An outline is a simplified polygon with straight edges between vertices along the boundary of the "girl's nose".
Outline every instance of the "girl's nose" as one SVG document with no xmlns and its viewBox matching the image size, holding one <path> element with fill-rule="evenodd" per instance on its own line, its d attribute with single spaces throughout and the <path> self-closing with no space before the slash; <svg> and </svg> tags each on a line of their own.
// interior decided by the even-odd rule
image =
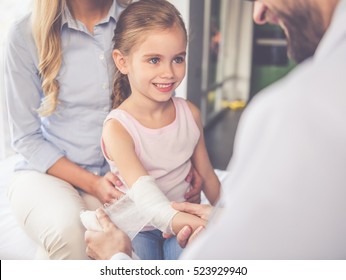
<svg viewBox="0 0 346 280">
<path fill-rule="evenodd" d="M 174 76 L 173 65 L 170 63 L 165 64 L 167 65 L 163 65 L 161 76 L 161 77 L 166 78 L 173 78 Z"/>
</svg>

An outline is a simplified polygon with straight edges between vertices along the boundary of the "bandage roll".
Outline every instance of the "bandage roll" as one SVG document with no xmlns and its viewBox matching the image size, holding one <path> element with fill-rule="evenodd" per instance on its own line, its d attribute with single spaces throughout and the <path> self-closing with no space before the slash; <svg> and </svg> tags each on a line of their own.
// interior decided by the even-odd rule
<svg viewBox="0 0 346 280">
<path fill-rule="evenodd" d="M 174 216 L 178 211 L 172 208 L 170 202 L 167 198 L 162 192 L 157 185 L 154 178 L 150 176 L 142 176 L 134 183 L 128 193 L 129 197 L 133 200 L 138 209 L 142 215 L 148 218 L 151 217 L 151 224 L 155 227 L 163 232 L 167 233 L 174 234 L 171 224 L 172 220 Z"/>
<path fill-rule="evenodd" d="M 102 231 L 102 228 L 97 218 L 96 213 L 95 211 L 85 210 L 86 211 L 82 211 L 80 214 L 81 221 L 85 228 L 89 230 L 98 231 Z"/>
</svg>

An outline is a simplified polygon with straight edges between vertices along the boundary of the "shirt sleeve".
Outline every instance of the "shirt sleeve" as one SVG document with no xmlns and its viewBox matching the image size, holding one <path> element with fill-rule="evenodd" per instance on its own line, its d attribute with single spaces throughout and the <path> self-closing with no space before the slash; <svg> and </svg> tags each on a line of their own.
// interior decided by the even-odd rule
<svg viewBox="0 0 346 280">
<path fill-rule="evenodd" d="M 111 260 L 134 260 L 131 257 L 126 254 L 121 252 L 121 253 L 114 254 L 111 258 Z"/>
<path fill-rule="evenodd" d="M 38 71 L 37 66 L 38 61 L 36 48 L 31 34 L 29 21 L 27 20 L 13 26 L 10 31 L 5 49 L 4 64 L 4 80 L 7 103 L 9 115 L 9 123 L 13 149 L 25 158 L 31 168 L 39 171 L 44 172 L 64 155 L 57 147 L 45 139 L 42 133 L 41 124 L 41 119 L 36 110 L 39 108 L 42 96 L 41 82 Z"/>
<path fill-rule="evenodd" d="M 325 91 L 318 91 L 321 86 L 317 81 L 323 80 L 324 85 L 328 84 L 326 72 L 336 76 L 334 72 L 323 71 L 323 79 L 318 79 L 302 67 L 308 66 L 305 61 L 305 66 L 301 66 L 281 82 L 276 83 L 251 101 L 241 118 L 238 128 L 228 176 L 223 183 L 224 193 L 224 208 L 222 214 L 209 222 L 208 227 L 183 253 L 182 259 L 223 259 L 231 260 L 286 259 L 337 259 L 345 257 L 345 247 L 340 245 L 345 239 L 346 227 L 344 222 L 346 210 L 345 199 L 346 194 L 344 168 L 345 156 L 344 141 L 346 134 L 346 129 L 339 129 L 338 124 L 341 114 L 334 112 L 344 112 L 343 103 L 338 99 L 329 102 L 329 112 L 322 112 L 321 105 L 325 99 Z M 330 69 L 330 67 L 321 67 L 318 69 Z M 343 95 L 342 88 L 338 94 Z"/>
</svg>

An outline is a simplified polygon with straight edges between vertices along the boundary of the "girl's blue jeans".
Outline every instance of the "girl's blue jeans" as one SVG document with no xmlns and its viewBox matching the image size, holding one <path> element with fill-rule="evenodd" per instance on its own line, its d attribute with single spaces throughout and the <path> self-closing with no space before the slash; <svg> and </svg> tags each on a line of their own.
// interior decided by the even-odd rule
<svg viewBox="0 0 346 280">
<path fill-rule="evenodd" d="M 139 233 L 132 241 L 133 248 L 135 253 L 137 254 L 140 259 L 145 260 L 174 260 L 178 259 L 183 249 L 179 245 L 177 241 L 175 236 L 170 238 L 166 239 L 162 237 L 162 232 L 158 230 L 153 230 L 149 231 L 144 231 Z"/>
</svg>

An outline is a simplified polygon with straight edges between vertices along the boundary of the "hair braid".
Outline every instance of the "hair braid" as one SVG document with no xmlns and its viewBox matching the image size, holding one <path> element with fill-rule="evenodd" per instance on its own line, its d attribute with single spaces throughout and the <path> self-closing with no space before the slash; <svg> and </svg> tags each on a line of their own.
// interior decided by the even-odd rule
<svg viewBox="0 0 346 280">
<path fill-rule="evenodd" d="M 112 102 L 112 109 L 114 109 L 118 107 L 122 102 L 130 96 L 131 92 L 131 90 L 129 82 L 127 75 L 122 74 L 119 70 L 116 70 L 113 87 Z"/>
</svg>

